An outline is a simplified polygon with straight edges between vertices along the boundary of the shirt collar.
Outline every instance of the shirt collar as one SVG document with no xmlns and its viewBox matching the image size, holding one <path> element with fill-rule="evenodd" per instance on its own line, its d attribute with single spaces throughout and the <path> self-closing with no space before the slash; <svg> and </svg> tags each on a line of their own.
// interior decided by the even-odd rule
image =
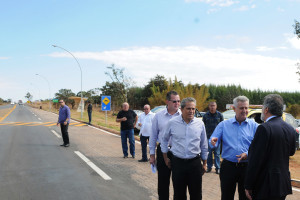
<svg viewBox="0 0 300 200">
<path fill-rule="evenodd" d="M 271 116 L 265 121 L 267 122 L 273 118 L 278 117 L 274 115 L 272 116 Z"/>
<path fill-rule="evenodd" d="M 180 117 L 181 119 L 184 124 L 190 124 L 194 121 L 195 117 L 188 123 L 185 122 L 181 114 Z"/>
<path fill-rule="evenodd" d="M 235 115 L 232 119 L 232 123 L 239 123 L 236 119 Z M 241 123 L 245 122 L 248 123 L 249 121 L 249 119 L 247 118 Z"/>
<path fill-rule="evenodd" d="M 181 114 L 181 112 L 179 108 L 176 113 L 172 114 L 175 116 Z M 164 110 L 164 115 L 170 115 L 171 117 L 171 114 L 169 114 L 167 108 Z"/>
</svg>

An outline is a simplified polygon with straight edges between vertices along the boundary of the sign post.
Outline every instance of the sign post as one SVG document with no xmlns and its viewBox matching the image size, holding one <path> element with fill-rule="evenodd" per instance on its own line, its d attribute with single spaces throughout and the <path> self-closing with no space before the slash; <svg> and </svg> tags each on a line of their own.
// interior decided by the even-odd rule
<svg viewBox="0 0 300 200">
<path fill-rule="evenodd" d="M 111 96 L 102 96 L 101 99 L 101 110 L 104 111 L 105 111 L 105 123 L 107 126 L 107 111 L 110 111 L 111 109 Z"/>
</svg>

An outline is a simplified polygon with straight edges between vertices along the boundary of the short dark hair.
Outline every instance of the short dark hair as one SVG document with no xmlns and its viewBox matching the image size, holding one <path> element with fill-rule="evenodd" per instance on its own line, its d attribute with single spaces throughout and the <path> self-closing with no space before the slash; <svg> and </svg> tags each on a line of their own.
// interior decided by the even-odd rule
<svg viewBox="0 0 300 200">
<path fill-rule="evenodd" d="M 283 112 L 284 103 L 283 99 L 280 95 L 276 94 L 270 94 L 266 96 L 265 95 L 263 104 L 264 108 L 268 108 L 270 114 L 271 113 L 272 115 L 281 116 L 282 116 Z"/>
<path fill-rule="evenodd" d="M 166 100 L 170 101 L 171 99 L 171 95 L 175 95 L 175 96 L 179 94 L 175 91 L 169 91 L 166 95 Z"/>
</svg>

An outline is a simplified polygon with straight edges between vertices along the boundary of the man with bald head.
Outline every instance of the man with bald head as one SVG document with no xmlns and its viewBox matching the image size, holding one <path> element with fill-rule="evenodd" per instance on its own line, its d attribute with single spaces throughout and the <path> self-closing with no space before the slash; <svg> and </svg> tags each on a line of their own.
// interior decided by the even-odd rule
<svg viewBox="0 0 300 200">
<path fill-rule="evenodd" d="M 121 124 L 121 139 L 124 158 L 128 158 L 128 151 L 127 138 L 129 138 L 130 152 L 132 158 L 135 158 L 135 147 L 134 132 L 134 128 L 136 125 L 138 118 L 137 114 L 132 110 L 129 109 L 129 104 L 126 102 L 125 101 L 122 105 L 122 110 L 120 111 L 119 112 L 116 119 L 116 122 L 120 122 Z"/>
<path fill-rule="evenodd" d="M 142 151 L 142 159 L 137 161 L 142 162 L 148 162 L 147 151 L 147 139 L 149 142 L 149 138 L 152 130 L 152 120 L 155 115 L 155 113 L 151 112 L 150 107 L 151 106 L 147 104 L 145 105 L 144 106 L 144 113 L 140 114 L 138 118 L 138 126 L 140 126 L 141 127 L 140 132 L 139 134 L 141 143 Z"/>
</svg>

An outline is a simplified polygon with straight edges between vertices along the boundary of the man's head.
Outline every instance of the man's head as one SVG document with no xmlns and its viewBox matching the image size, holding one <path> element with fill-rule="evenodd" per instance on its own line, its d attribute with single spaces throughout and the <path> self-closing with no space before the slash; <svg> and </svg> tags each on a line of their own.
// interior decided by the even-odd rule
<svg viewBox="0 0 300 200">
<path fill-rule="evenodd" d="M 60 99 L 59 102 L 59 103 L 62 108 L 65 104 L 64 100 Z"/>
<path fill-rule="evenodd" d="M 125 101 L 122 105 L 122 110 L 124 111 L 128 111 L 129 109 L 129 104 L 126 102 Z"/>
<path fill-rule="evenodd" d="M 175 91 L 171 91 L 167 93 L 166 97 L 166 101 L 167 107 L 169 112 L 174 112 L 178 110 L 180 105 L 180 98 L 177 92 Z"/>
<path fill-rule="evenodd" d="M 211 101 L 210 103 L 209 101 L 208 109 L 209 107 L 209 112 L 213 114 L 216 113 L 217 105 L 215 101 Z"/>
<path fill-rule="evenodd" d="M 270 94 L 266 96 L 265 95 L 264 99 L 262 111 L 261 118 L 264 122 L 269 116 L 279 116 L 281 117 L 283 113 L 284 102 L 281 96 L 277 94 Z"/>
<path fill-rule="evenodd" d="M 234 104 L 233 108 L 236 114 L 236 120 L 239 122 L 245 121 L 247 117 L 248 113 L 249 103 L 249 99 L 245 96 L 239 96 L 235 98 L 234 97 L 233 104 Z"/>
<path fill-rule="evenodd" d="M 146 104 L 145 106 L 144 104 L 144 111 L 146 115 L 150 112 L 150 105 Z"/>
<path fill-rule="evenodd" d="M 196 104 L 196 100 L 195 99 L 191 97 L 187 97 L 182 100 L 181 105 L 182 116 L 185 121 L 191 121 L 194 117 Z"/>
</svg>

